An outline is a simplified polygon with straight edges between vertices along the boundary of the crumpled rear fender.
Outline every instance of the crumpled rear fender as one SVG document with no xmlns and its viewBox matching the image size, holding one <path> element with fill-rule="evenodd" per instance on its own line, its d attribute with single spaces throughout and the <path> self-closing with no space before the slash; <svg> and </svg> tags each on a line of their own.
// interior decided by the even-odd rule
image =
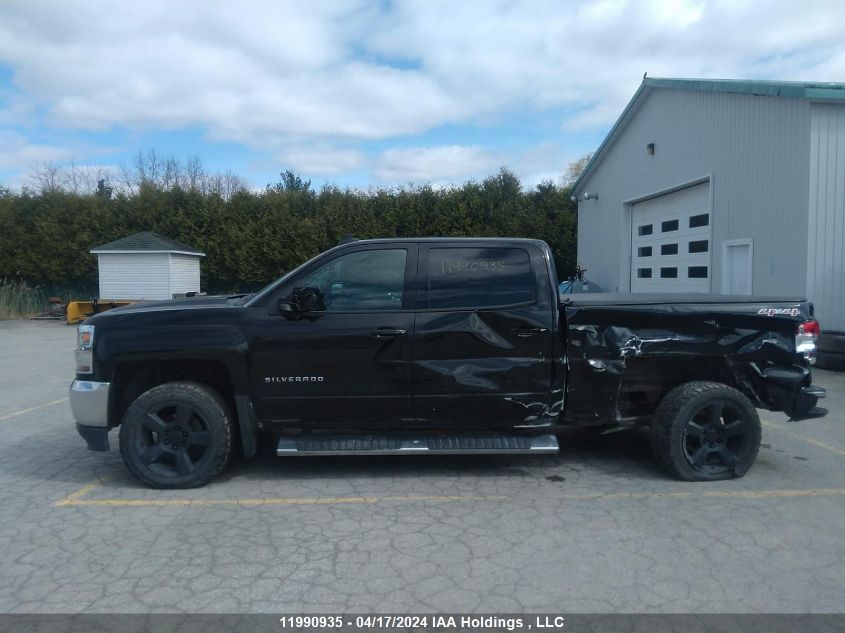
<svg viewBox="0 0 845 633">
<path fill-rule="evenodd" d="M 692 380 L 713 380 L 731 385 L 745 394 L 757 407 L 784 412 L 795 420 L 811 413 L 823 391 L 813 387 L 810 369 L 806 359 L 795 351 L 795 333 L 800 315 L 790 318 L 712 312 L 680 313 L 601 309 L 568 311 L 566 324 L 567 396 L 563 419 L 565 423 L 600 425 L 633 422 L 650 414 L 663 395 L 678 384 Z"/>
</svg>

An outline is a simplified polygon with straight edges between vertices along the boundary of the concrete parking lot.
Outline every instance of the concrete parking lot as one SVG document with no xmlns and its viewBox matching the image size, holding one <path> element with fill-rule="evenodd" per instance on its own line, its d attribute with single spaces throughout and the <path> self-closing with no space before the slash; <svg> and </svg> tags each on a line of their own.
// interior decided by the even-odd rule
<svg viewBox="0 0 845 633">
<path fill-rule="evenodd" d="M 550 457 L 482 457 L 276 458 L 268 442 L 257 459 L 232 465 L 220 480 L 201 490 L 163 492 L 145 489 L 128 475 L 117 452 L 89 453 L 76 433 L 65 395 L 71 378 L 75 329 L 56 322 L 0 322 L 0 509 L 0 612 L 419 612 L 423 611 L 692 612 L 840 612 L 845 579 L 845 430 L 843 426 L 845 376 L 817 370 L 816 382 L 830 389 L 828 418 L 791 425 L 784 416 L 764 412 L 764 445 L 757 463 L 744 479 L 712 484 L 686 484 L 666 478 L 654 465 L 644 433 L 563 435 L 561 455 Z"/>
</svg>

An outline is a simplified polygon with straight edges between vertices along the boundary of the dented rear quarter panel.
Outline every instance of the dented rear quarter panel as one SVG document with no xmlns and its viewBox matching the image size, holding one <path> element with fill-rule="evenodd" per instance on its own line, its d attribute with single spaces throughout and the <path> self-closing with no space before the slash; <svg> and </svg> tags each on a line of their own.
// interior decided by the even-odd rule
<svg viewBox="0 0 845 633">
<path fill-rule="evenodd" d="M 756 406 L 792 414 L 798 389 L 811 383 L 809 364 L 795 349 L 795 335 L 799 324 L 812 318 L 812 305 L 803 299 L 706 295 L 596 295 L 562 302 L 562 334 L 565 338 L 568 373 L 563 423 L 586 425 L 622 424 L 634 421 L 672 387 L 688 380 L 715 379 L 732 385 L 749 397 Z M 637 409 L 626 402 L 624 395 L 629 389 L 636 391 L 636 382 L 656 396 Z"/>
</svg>

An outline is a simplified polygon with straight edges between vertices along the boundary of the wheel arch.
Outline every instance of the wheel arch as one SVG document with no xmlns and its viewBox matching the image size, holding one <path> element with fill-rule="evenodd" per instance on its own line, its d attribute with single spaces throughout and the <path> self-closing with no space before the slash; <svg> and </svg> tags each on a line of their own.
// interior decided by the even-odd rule
<svg viewBox="0 0 845 633">
<path fill-rule="evenodd" d="M 722 384 L 735 389 L 748 398 L 757 407 L 761 406 L 761 401 L 752 383 L 748 378 L 745 363 L 738 363 L 725 356 L 676 356 L 664 355 L 647 357 L 632 357 L 627 359 L 620 383 L 618 406 L 623 417 L 652 414 L 666 395 L 678 386 L 695 381 L 705 381 Z"/>
<path fill-rule="evenodd" d="M 112 376 L 109 402 L 108 419 L 110 427 L 118 426 L 129 407 L 141 394 L 161 384 L 178 381 L 192 381 L 208 385 L 221 394 L 237 422 L 238 441 L 246 458 L 255 454 L 257 426 L 251 400 L 248 395 L 244 395 L 244 378 L 236 366 L 219 358 L 192 356 L 193 357 L 127 359 L 117 365 Z"/>
</svg>

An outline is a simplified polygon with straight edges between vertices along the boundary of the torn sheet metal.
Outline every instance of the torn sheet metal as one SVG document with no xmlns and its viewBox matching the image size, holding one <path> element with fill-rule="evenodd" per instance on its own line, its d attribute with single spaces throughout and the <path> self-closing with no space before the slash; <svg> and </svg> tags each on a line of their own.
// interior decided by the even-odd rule
<svg viewBox="0 0 845 633">
<path fill-rule="evenodd" d="M 804 300 L 769 299 L 690 295 L 674 296 L 603 295 L 567 300 L 562 306 L 565 318 L 566 354 L 568 365 L 566 423 L 597 424 L 622 423 L 631 413 L 620 408 L 623 390 L 633 374 L 642 379 L 643 368 L 653 373 L 665 367 L 662 385 L 671 387 L 674 372 L 680 381 L 685 367 L 697 363 L 707 364 L 707 371 L 722 372 L 758 406 L 791 414 L 807 404 L 797 402 L 800 390 L 811 382 L 807 361 L 795 351 L 795 335 L 799 324 L 812 318 L 812 306 Z"/>
</svg>

